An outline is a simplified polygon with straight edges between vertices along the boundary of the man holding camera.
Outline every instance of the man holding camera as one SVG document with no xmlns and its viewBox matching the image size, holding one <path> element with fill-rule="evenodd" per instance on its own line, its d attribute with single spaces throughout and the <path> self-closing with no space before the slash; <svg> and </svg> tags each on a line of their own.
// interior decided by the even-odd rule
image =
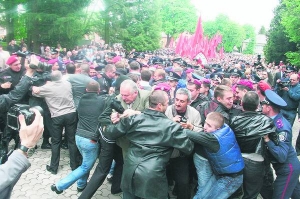
<svg viewBox="0 0 300 199">
<path fill-rule="evenodd" d="M 288 82 L 290 83 L 283 83 L 283 82 L 279 80 L 278 82 L 278 86 L 276 90 L 278 94 L 287 104 L 287 106 L 282 108 L 281 112 L 286 119 L 290 122 L 291 126 L 293 126 L 296 116 L 300 98 L 300 93 L 299 76 L 296 74 L 289 74 L 293 72 L 291 69 L 287 69 L 286 73 L 289 77 Z"/>
<path fill-rule="evenodd" d="M 194 108 L 188 105 L 191 101 L 191 95 L 188 89 L 181 88 L 176 91 L 175 100 L 174 104 L 169 106 L 168 107 L 165 113 L 167 117 L 175 122 L 179 123 L 183 128 L 192 130 L 197 132 L 202 130 L 200 115 L 198 111 Z M 180 199 L 190 198 L 189 183 L 189 157 L 181 154 L 178 150 L 174 150 L 171 157 L 169 167 L 166 167 L 171 171 L 172 178 L 176 183 L 174 192 L 177 194 L 177 198 Z"/>
<path fill-rule="evenodd" d="M 35 118 L 32 124 L 28 126 L 26 125 L 24 116 L 22 115 L 19 116 L 20 125 L 21 127 L 19 132 L 21 140 L 21 144 L 20 148 L 14 151 L 6 163 L 0 166 L 0 198 L 10 198 L 12 190 L 14 186 L 17 182 L 21 176 L 31 165 L 27 158 L 28 156 L 27 151 L 31 148 L 33 148 L 40 139 L 42 135 L 43 129 L 43 119 L 39 111 L 33 108 L 34 115 L 35 113 Z"/>
</svg>

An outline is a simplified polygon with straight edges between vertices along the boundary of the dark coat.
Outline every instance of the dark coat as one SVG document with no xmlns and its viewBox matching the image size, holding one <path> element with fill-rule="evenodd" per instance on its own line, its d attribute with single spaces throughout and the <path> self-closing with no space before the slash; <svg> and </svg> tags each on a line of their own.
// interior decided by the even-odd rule
<svg viewBox="0 0 300 199">
<path fill-rule="evenodd" d="M 121 119 L 119 123 L 115 125 L 109 125 L 103 135 L 109 139 L 114 139 L 126 135 L 126 136 L 130 142 L 130 146 L 124 162 L 122 181 L 121 186 L 122 190 L 133 194 L 138 197 L 150 199 L 166 199 L 168 196 L 168 185 L 166 175 L 166 167 L 174 147 L 184 153 L 188 154 L 192 152 L 194 145 L 188 138 L 183 128 L 179 124 L 172 121 L 162 113 L 151 109 L 147 109 L 141 114 Z"/>
</svg>

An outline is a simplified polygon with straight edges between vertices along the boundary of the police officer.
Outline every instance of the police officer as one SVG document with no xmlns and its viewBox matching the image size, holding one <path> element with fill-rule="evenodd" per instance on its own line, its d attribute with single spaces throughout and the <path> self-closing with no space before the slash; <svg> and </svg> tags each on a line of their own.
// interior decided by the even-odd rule
<svg viewBox="0 0 300 199">
<path fill-rule="evenodd" d="M 287 104 L 281 97 L 271 90 L 265 90 L 266 99 L 261 102 L 262 106 L 262 112 L 266 115 L 272 118 L 276 127 L 276 132 L 279 139 L 277 143 L 270 139 L 268 135 L 264 135 L 264 140 L 267 146 L 267 152 L 274 169 L 276 173 L 277 177 L 273 185 L 274 189 L 272 198 L 280 198 L 284 199 L 293 198 L 300 198 L 300 185 L 299 181 L 300 167 L 300 163 L 297 157 L 295 150 L 292 145 L 292 128 L 290 124 L 283 116 L 280 112 L 281 107 L 285 107 Z"/>
</svg>

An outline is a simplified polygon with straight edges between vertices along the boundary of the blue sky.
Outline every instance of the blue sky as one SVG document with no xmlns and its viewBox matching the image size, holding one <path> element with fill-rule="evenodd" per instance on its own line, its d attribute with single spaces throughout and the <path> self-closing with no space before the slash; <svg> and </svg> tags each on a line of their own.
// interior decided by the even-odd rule
<svg viewBox="0 0 300 199">
<path fill-rule="evenodd" d="M 191 0 L 196 7 L 198 11 L 202 18 L 202 21 L 214 20 L 217 15 L 221 13 L 226 14 L 232 20 L 242 25 L 245 24 L 250 24 L 254 26 L 258 32 L 261 26 L 263 26 L 268 30 L 271 21 L 274 16 L 273 11 L 275 7 L 279 4 L 279 0 Z"/>
</svg>

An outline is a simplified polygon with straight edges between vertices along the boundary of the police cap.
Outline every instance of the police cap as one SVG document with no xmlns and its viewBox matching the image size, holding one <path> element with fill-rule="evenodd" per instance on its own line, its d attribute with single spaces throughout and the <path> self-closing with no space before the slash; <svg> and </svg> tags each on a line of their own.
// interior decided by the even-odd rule
<svg viewBox="0 0 300 199">
<path fill-rule="evenodd" d="M 266 90 L 265 93 L 266 97 L 265 98 L 261 103 L 261 104 L 265 104 L 277 107 L 283 107 L 287 106 L 287 104 L 278 94 L 271 90 Z"/>
</svg>

